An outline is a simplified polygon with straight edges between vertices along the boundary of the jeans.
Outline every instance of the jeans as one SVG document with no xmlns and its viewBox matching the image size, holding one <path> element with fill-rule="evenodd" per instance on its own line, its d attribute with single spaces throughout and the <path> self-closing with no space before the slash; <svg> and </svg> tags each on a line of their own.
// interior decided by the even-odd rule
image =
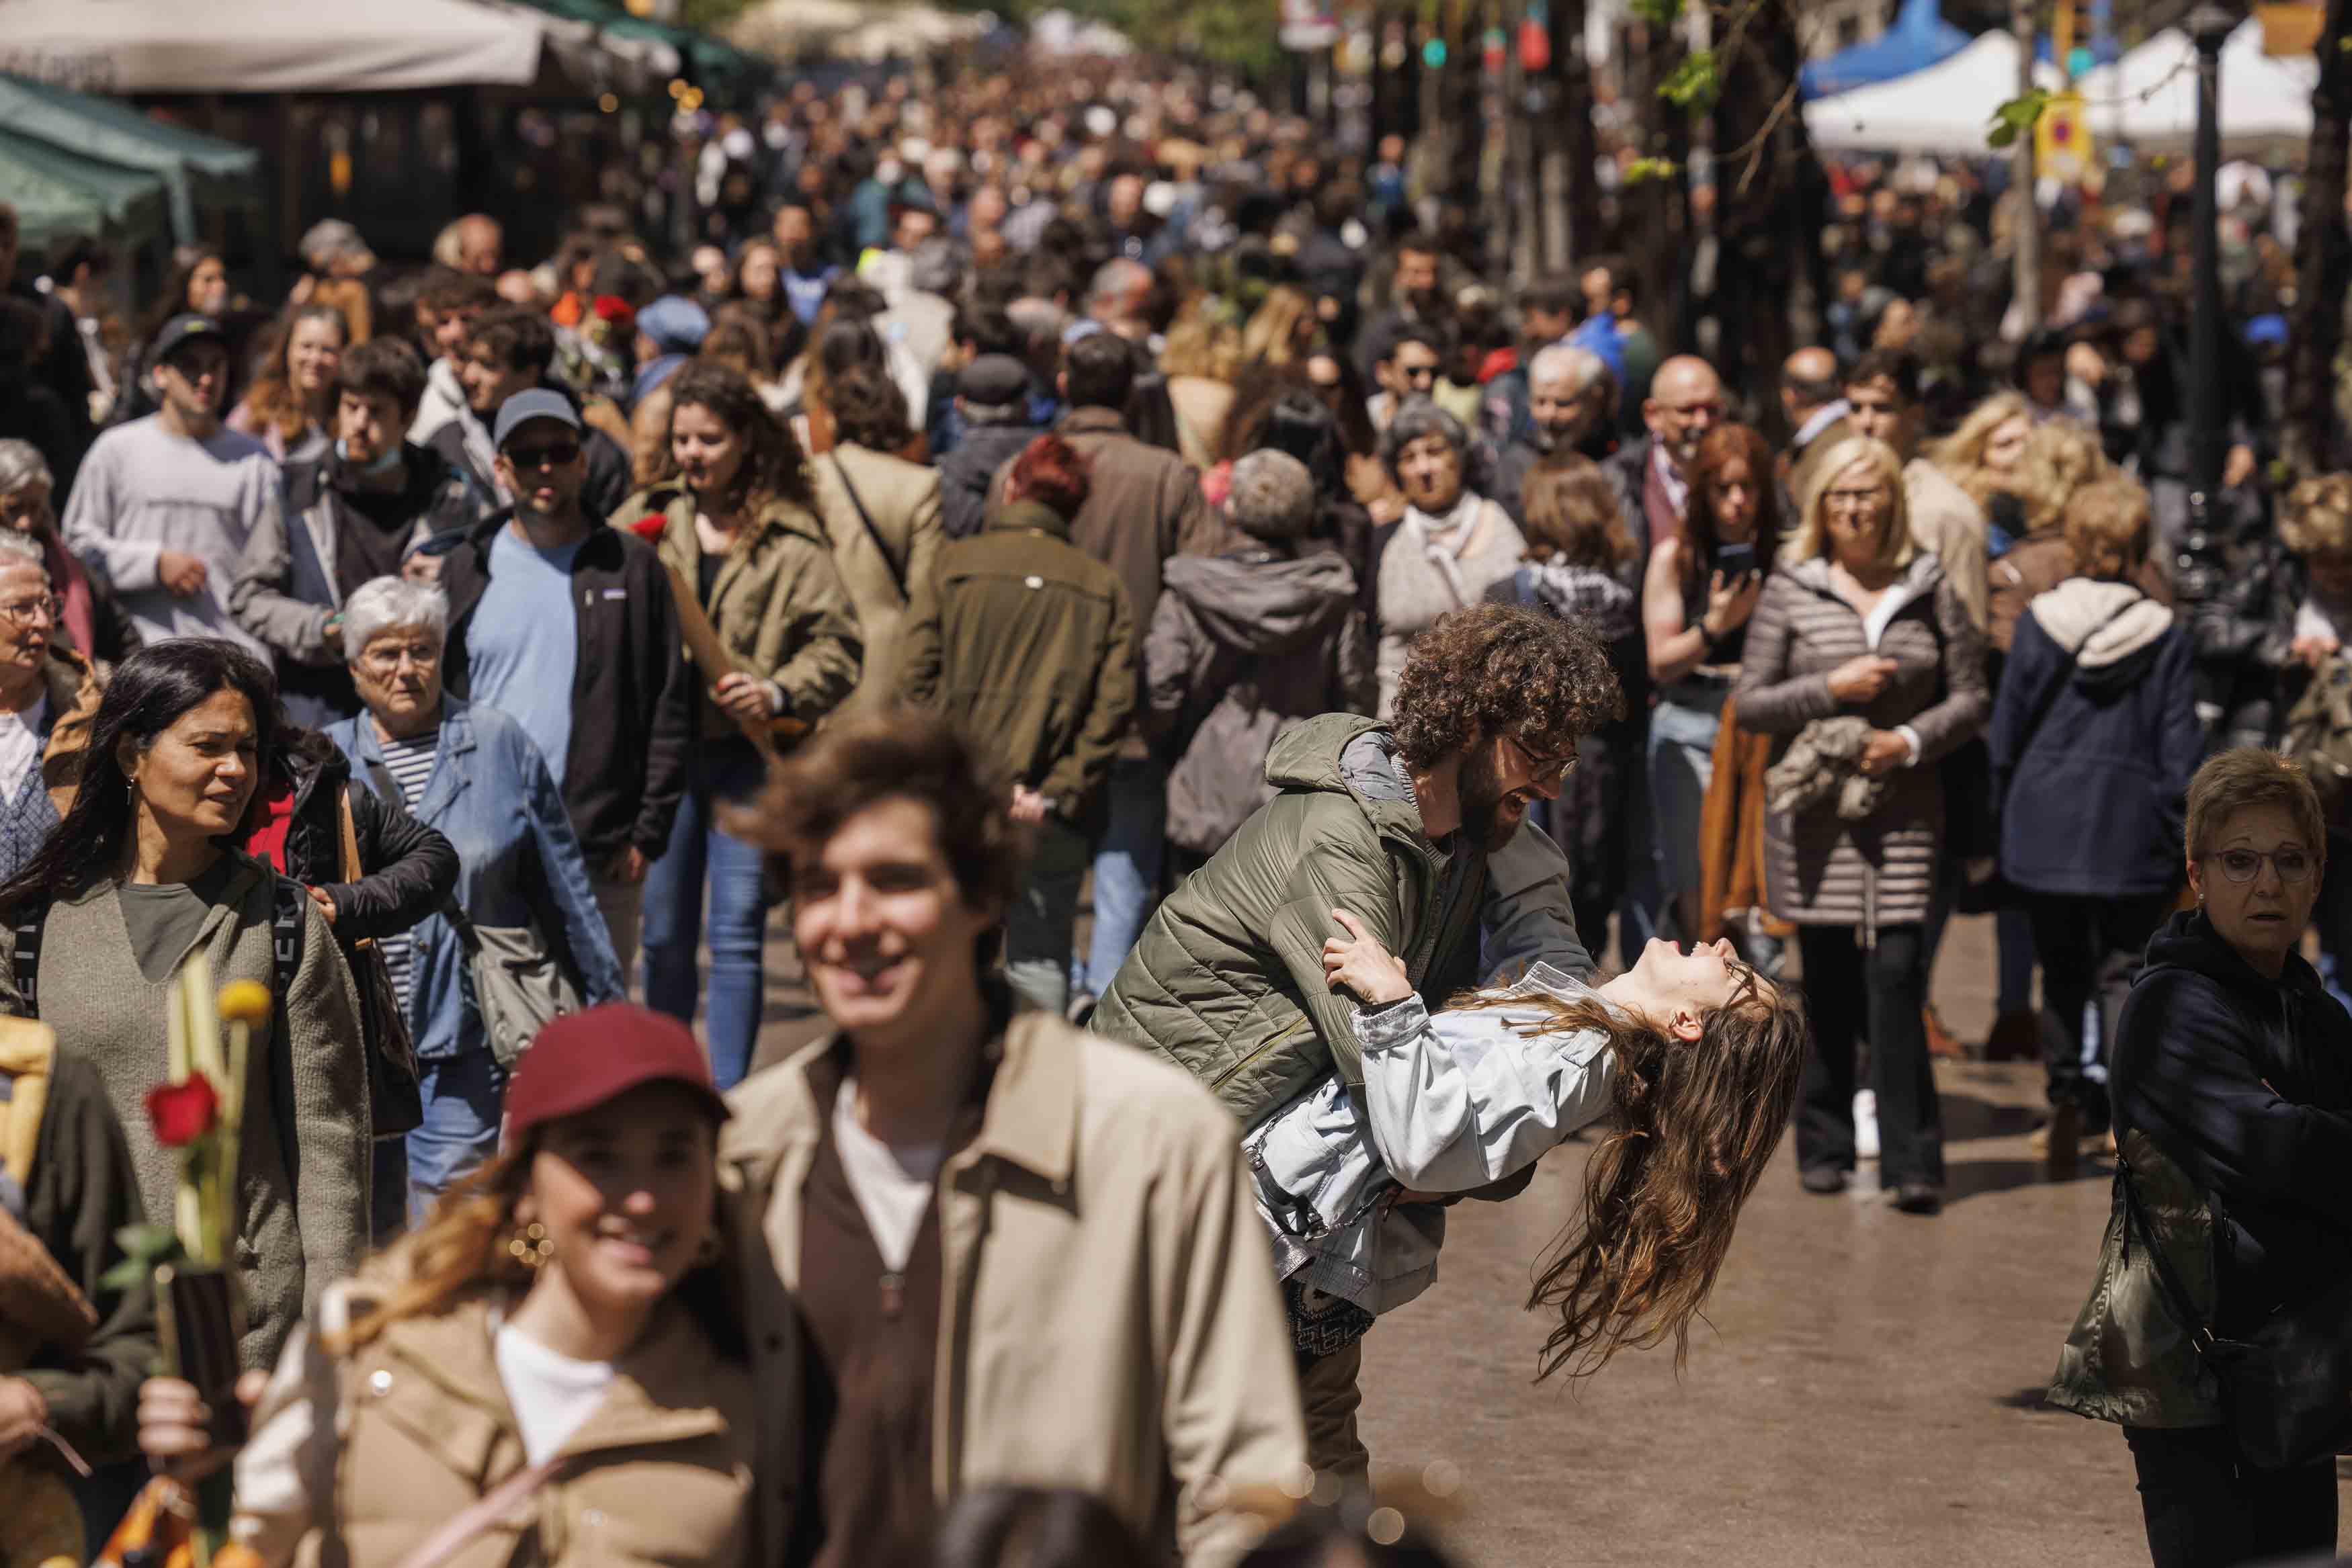
<svg viewBox="0 0 2352 1568">
<path fill-rule="evenodd" d="M 1720 723 L 1719 706 L 1704 710 L 1662 700 L 1651 712 L 1645 761 L 1650 797 L 1653 803 L 1652 829 L 1663 919 L 1677 913 L 1681 896 L 1698 893 L 1702 873 L 1698 841 L 1704 801 L 1711 773 L 1711 758 Z M 1687 940 L 1696 932 L 1678 932 Z"/>
<path fill-rule="evenodd" d="M 711 953 L 706 1032 L 715 1083 L 722 1092 L 740 1082 L 749 1071 L 764 1002 L 763 946 L 768 910 L 761 884 L 762 851 L 724 832 L 717 824 L 718 806 L 757 788 L 763 777 L 760 760 L 748 745 L 708 747 L 694 755 L 667 847 L 649 871 L 644 887 L 645 996 L 648 1006 L 691 1024 L 698 998 L 698 953 L 703 936 L 707 878 L 709 940 Z"/>
<path fill-rule="evenodd" d="M 1007 914 L 1004 939 L 1006 977 L 1016 993 L 1039 1009 L 1060 1014 L 1067 1008 L 1073 927 L 1090 850 L 1088 838 L 1063 821 L 1049 815 L 1039 826 L 1024 881 Z"/>
<path fill-rule="evenodd" d="M 424 1119 L 405 1138 L 408 1169 L 407 1211 L 412 1224 L 421 1220 L 446 1187 L 497 1154 L 508 1075 L 485 1046 L 449 1056 L 423 1059 L 419 1062 Z"/>
<path fill-rule="evenodd" d="M 2174 901 L 2168 894 L 2115 898 L 2030 894 L 2026 912 L 2032 925 L 2035 956 L 2042 970 L 2043 1002 L 2041 1023 L 2050 1103 L 2071 1101 L 2082 1109 L 2085 1129 L 2100 1132 L 2110 1124 L 2105 1067 L 2124 1001 L 2141 966 L 2147 941 L 2168 914 Z M 2086 1006 L 2095 999 L 2099 1009 L 2097 1039 L 2086 1040 Z"/>
<path fill-rule="evenodd" d="M 1812 1047 L 1804 1068 L 1797 1121 L 1797 1154 L 1801 1168 L 1853 1169 L 1856 1161 L 1853 1117 L 1857 1040 L 1865 1037 L 1871 1043 L 1871 1083 L 1875 1092 L 1881 1141 L 1880 1186 L 1891 1189 L 1911 1182 L 1939 1186 L 1945 1178 L 1939 1103 L 1927 1051 L 1923 1013 L 1927 985 L 1922 927 L 1916 924 L 1879 927 L 1874 946 L 1864 947 L 1858 927 L 1803 925 L 1798 931 L 1805 998 L 1811 1015 Z"/>
<path fill-rule="evenodd" d="M 2335 1461 L 2330 1457 L 2284 1472 L 2257 1469 L 2240 1458 L 2233 1436 L 2226 1427 L 2168 1429 L 2127 1427 L 2123 1431 L 2134 1458 L 2153 1568 L 2229 1568 L 2289 1555 L 2326 1559 L 2336 1542 L 2338 1503 Z"/>
<path fill-rule="evenodd" d="M 1165 847 L 1167 770 L 1155 759 L 1121 758 L 1113 764 L 1108 785 L 1108 822 L 1093 860 L 1094 921 L 1090 946 L 1079 978 L 1082 988 L 1098 998 L 1106 992 L 1139 936 L 1154 899 Z"/>
</svg>

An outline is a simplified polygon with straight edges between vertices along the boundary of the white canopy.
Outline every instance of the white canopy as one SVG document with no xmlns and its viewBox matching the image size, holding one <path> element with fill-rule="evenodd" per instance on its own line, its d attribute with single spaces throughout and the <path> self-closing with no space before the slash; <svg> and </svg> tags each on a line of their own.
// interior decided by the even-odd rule
<svg viewBox="0 0 2352 1568">
<path fill-rule="evenodd" d="M 62 85 L 112 93 L 254 93 L 374 91 L 475 84 L 524 85 L 538 78 L 546 29 L 528 14 L 448 0 L 7 0 L 0 18 L 0 68 Z"/>
<path fill-rule="evenodd" d="M 2078 82 L 2094 137 L 2146 146 L 2186 146 L 2193 138 L 2198 112 L 2199 81 L 2194 44 L 2183 30 L 2167 29 L 2112 64 L 2093 69 Z M 2218 124 L 2225 144 L 2308 140 L 2313 123 L 2311 96 L 2317 81 L 2317 64 L 2311 56 L 2278 57 L 2263 54 L 2260 24 L 2249 20 L 2231 32 L 2221 52 Z"/>
<path fill-rule="evenodd" d="M 1812 100 L 1804 106 L 1805 123 L 1813 144 L 1824 150 L 1901 152 L 1982 152 L 1998 107 L 2018 96 L 2018 45 L 2007 32 L 1992 30 L 1937 65 L 1905 76 Z M 2036 78 L 2042 86 L 2057 85 L 2055 71 L 2037 66 Z"/>
</svg>

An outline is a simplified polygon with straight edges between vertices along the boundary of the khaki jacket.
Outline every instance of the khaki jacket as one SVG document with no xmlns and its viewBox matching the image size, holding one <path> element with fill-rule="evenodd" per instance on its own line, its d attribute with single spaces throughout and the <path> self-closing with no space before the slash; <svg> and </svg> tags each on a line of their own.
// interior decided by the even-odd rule
<svg viewBox="0 0 2352 1568">
<path fill-rule="evenodd" d="M 722 565 L 709 599 L 709 614 L 723 645 L 748 672 L 775 682 L 784 692 L 792 716 L 811 723 L 837 706 L 857 681 L 861 644 L 859 622 L 818 521 L 801 507 L 780 501 L 768 506 Z M 698 584 L 700 548 L 695 530 L 695 502 L 684 487 L 672 484 L 640 491 L 614 516 L 614 525 L 643 533 L 655 515 L 663 519 L 654 542 L 661 561 L 692 589 Z M 698 734 L 705 739 L 736 734 L 738 727 L 709 699 L 716 674 L 698 671 Z"/>
<path fill-rule="evenodd" d="M 255 1416 L 255 1440 L 237 1461 L 235 1534 L 273 1567 L 394 1568 L 441 1526 L 528 1465 L 518 1423 L 494 1358 L 494 1295 L 486 1290 L 443 1313 L 402 1320 L 349 1355 L 331 1356 L 310 1331 L 289 1348 Z M 446 1568 L 500 1568 L 523 1561 L 546 1568 L 738 1568 L 746 1559 L 756 1408 L 740 1362 L 722 1354 L 690 1311 L 674 1301 L 661 1309 L 642 1343 L 621 1359 L 601 1405 L 562 1446 L 563 1468 L 446 1561 Z M 344 1326 L 385 1275 L 373 1264 L 366 1278 L 331 1289 L 316 1319 L 324 1330 Z"/>
<path fill-rule="evenodd" d="M 1914 458 L 1903 469 L 1909 530 L 1917 548 L 1936 553 L 1955 594 L 1980 633 L 1990 627 L 1989 526 L 1984 511 L 1967 492 L 1926 458 Z"/>
<path fill-rule="evenodd" d="M 88 658 L 54 640 L 44 655 L 41 672 L 53 724 L 44 747 L 40 767 L 44 786 L 60 818 L 70 810 L 79 784 L 104 685 Z"/>
<path fill-rule="evenodd" d="M 1072 1487 L 1097 1493 L 1135 1529 L 1177 1539 L 1188 1568 L 1223 1568 L 1247 1550 L 1250 1521 L 1233 1508 L 1227 1492 L 1272 1486 L 1305 1460 L 1305 1441 L 1288 1333 L 1231 1118 L 1181 1072 L 1142 1052 L 1085 1034 L 1050 1014 L 1021 1013 L 1007 1029 L 979 1134 L 940 1169 L 938 1190 L 942 1283 L 932 1482 L 940 1501 L 998 1482 Z M 845 1043 L 835 1035 L 738 1086 L 720 1146 L 722 1179 L 740 1195 L 736 1240 L 762 1427 L 755 1562 L 782 1564 L 803 1469 L 803 1339 L 792 1298 L 800 1270 L 802 1191 L 826 1114 L 808 1087 L 809 1064 Z"/>
<path fill-rule="evenodd" d="M 844 585 L 856 608 L 865 643 L 864 673 L 852 701 L 862 707 L 888 703 L 897 694 L 900 684 L 902 625 L 911 597 L 935 573 L 940 549 L 945 541 L 938 470 L 844 441 L 807 464 L 819 511 Z"/>
</svg>

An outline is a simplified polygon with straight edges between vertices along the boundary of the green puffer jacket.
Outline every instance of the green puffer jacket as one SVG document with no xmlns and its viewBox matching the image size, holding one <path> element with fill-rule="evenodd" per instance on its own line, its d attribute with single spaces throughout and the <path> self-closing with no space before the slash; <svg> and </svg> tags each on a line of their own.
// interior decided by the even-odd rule
<svg viewBox="0 0 2352 1568">
<path fill-rule="evenodd" d="M 1094 1032 L 1154 1049 L 1186 1068 L 1250 1126 L 1337 1066 L 1351 1085 L 1362 1079 L 1352 1000 L 1328 985 L 1321 956 L 1335 908 L 1348 911 L 1405 964 L 1413 984 L 1436 1006 L 1451 992 L 1541 957 L 1580 977 L 1591 971 L 1567 905 L 1565 856 L 1530 824 L 1496 855 L 1462 854 L 1457 862 L 1426 836 L 1403 772 L 1381 745 L 1388 731 L 1375 719 L 1338 713 L 1312 718 L 1284 735 L 1268 754 L 1265 777 L 1281 793 L 1250 818 L 1213 860 L 1157 909 L 1088 1025 Z"/>
<path fill-rule="evenodd" d="M 2052 1406 L 2130 1427 L 2172 1428 L 2219 1425 L 2223 1419 L 2218 1384 L 2204 1365 L 2172 1306 L 2149 1250 L 2130 1216 L 2118 1172 L 2095 1283 L 2062 1352 L 2048 1399 Z M 2204 1318 L 2210 1321 L 2216 1294 L 2211 1218 L 2203 1193 L 2145 1132 L 2126 1130 L 2118 1146 L 2172 1268 Z"/>
</svg>

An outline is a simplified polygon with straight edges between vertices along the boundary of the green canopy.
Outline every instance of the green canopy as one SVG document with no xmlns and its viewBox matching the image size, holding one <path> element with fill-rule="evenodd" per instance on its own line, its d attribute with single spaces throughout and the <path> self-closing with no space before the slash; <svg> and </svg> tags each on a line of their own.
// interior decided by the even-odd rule
<svg viewBox="0 0 2352 1568">
<path fill-rule="evenodd" d="M 164 182 L 153 173 L 79 153 L 0 125 L 0 197 L 16 207 L 24 249 L 37 256 L 60 237 L 121 233 L 133 240 L 164 234 L 167 200 Z"/>
<path fill-rule="evenodd" d="M 169 207 L 173 234 L 183 243 L 198 238 L 197 207 L 258 204 L 260 193 L 255 183 L 260 162 L 258 152 L 157 120 L 118 100 L 77 92 L 0 73 L 0 128 L 87 159 L 152 175 L 161 181 Z"/>
</svg>

